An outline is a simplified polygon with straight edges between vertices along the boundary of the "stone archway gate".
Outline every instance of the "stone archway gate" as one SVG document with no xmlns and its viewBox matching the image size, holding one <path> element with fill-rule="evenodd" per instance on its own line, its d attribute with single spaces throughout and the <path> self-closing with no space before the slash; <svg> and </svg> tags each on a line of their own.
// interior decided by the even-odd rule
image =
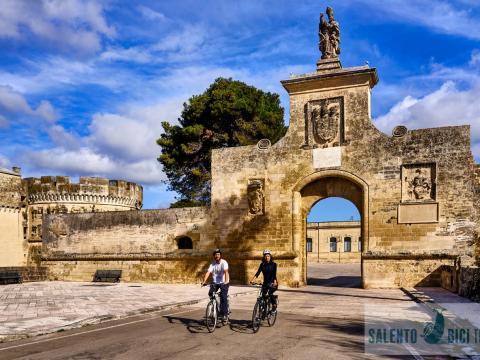
<svg viewBox="0 0 480 360">
<path fill-rule="evenodd" d="M 473 244 L 477 202 L 473 188 L 476 167 L 470 148 L 470 127 L 464 126 L 409 130 L 399 125 L 390 136 L 379 131 L 372 123 L 370 108 L 371 90 L 378 81 L 376 69 L 367 66 L 342 68 L 338 61 L 323 69 L 320 63 L 315 73 L 296 76 L 282 82 L 290 97 L 290 124 L 286 135 L 274 145 L 262 139 L 257 145 L 214 150 L 212 156 L 212 202 L 210 208 L 171 209 L 138 212 L 49 216 L 44 227 L 43 262 L 50 267 L 52 278 L 87 280 L 99 268 L 122 268 L 126 281 L 195 282 L 205 269 L 212 247 L 221 247 L 230 263 L 234 281 L 244 282 L 255 272 L 263 248 L 272 249 L 280 266 L 280 281 L 292 286 L 305 284 L 303 217 L 307 208 L 320 198 L 333 194 L 348 198 L 356 204 L 362 214 L 362 237 L 364 242 L 362 257 L 363 286 L 368 287 L 390 287 L 438 284 L 440 267 L 462 257 L 463 263 L 473 260 Z M 176 239 L 180 236 L 189 236 L 193 241 L 193 249 L 178 249 Z"/>
</svg>

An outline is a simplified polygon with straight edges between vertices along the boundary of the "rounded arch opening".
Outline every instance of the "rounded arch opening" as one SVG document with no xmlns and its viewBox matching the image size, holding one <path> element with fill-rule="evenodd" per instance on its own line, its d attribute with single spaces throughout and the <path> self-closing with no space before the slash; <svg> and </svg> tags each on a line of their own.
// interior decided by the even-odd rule
<svg viewBox="0 0 480 360">
<path fill-rule="evenodd" d="M 182 236 L 177 239 L 177 248 L 180 249 L 193 249 L 193 242 L 191 238 L 187 236 Z"/>
<path fill-rule="evenodd" d="M 338 280 L 343 279 L 354 283 L 333 286 L 362 286 L 361 254 L 368 249 L 368 185 L 364 180 L 351 173 L 340 170 L 326 170 L 313 173 L 298 181 L 294 188 L 293 195 L 292 228 L 292 250 L 299 255 L 301 277 L 306 284 L 308 278 L 312 277 L 307 268 L 309 264 L 322 263 L 322 247 L 318 248 L 313 236 L 307 236 L 309 219 L 313 222 L 330 222 L 329 224 L 313 224 L 318 237 L 318 230 L 333 225 L 341 231 L 331 231 L 331 236 L 324 235 L 320 241 L 323 246 L 323 252 L 328 254 L 323 257 L 323 263 L 338 264 L 347 258 L 356 257 L 351 262 L 356 270 L 345 273 L 328 270 L 329 274 L 322 273 L 322 277 L 318 277 L 323 281 L 329 278 Z M 345 204 L 349 210 L 343 218 L 335 206 L 334 202 Z M 317 220 L 310 215 L 323 208 L 324 217 Z M 351 217 L 354 223 L 343 224 L 339 223 L 330 223 L 337 221 L 351 221 Z M 355 228 L 355 232 L 351 234 L 341 226 L 348 228 Z M 310 253 L 315 253 L 315 257 Z"/>
<path fill-rule="evenodd" d="M 305 248 L 307 268 L 307 284 L 312 285 L 342 287 L 361 287 L 361 253 L 362 249 L 361 228 L 361 215 L 359 210 L 353 202 L 341 197 L 328 197 L 319 200 L 312 205 L 306 217 L 306 231 Z"/>
</svg>

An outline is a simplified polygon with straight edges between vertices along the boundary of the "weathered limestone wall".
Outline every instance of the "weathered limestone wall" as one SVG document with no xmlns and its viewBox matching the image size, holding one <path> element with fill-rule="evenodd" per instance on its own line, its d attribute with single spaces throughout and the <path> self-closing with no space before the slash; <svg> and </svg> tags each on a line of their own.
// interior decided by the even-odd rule
<svg viewBox="0 0 480 360">
<path fill-rule="evenodd" d="M 103 260 L 65 260 L 61 261 L 45 260 L 42 264 L 48 268 L 48 275 L 50 280 L 76 281 L 92 281 L 97 270 L 122 270 L 121 281 L 126 282 L 176 283 L 183 284 L 201 283 L 211 261 L 211 252 L 189 256 L 183 256 L 163 258 L 147 258 L 135 260 L 115 258 Z M 229 262 L 231 279 L 232 284 L 244 284 L 251 278 L 256 271 L 260 262 L 260 258 L 256 259 L 252 256 L 250 260 L 239 258 L 234 254 L 225 254 L 225 259 Z M 276 260 L 280 268 L 278 279 L 280 284 L 287 284 L 289 280 L 289 272 L 293 266 L 292 262 L 283 260 Z"/>
<path fill-rule="evenodd" d="M 0 266 L 23 266 L 26 262 L 26 242 L 24 241 L 22 221 L 23 221 L 23 210 L 22 206 L 23 198 L 23 193 L 20 174 L 8 170 L 0 169 L 0 243 L 1 247 L 0 256 Z"/>
<path fill-rule="evenodd" d="M 22 282 L 27 282 L 44 281 L 48 280 L 48 275 L 47 277 L 48 270 L 46 267 L 30 266 L 0 266 L 0 272 L 7 271 L 15 271 L 19 273 L 22 279 Z"/>
<path fill-rule="evenodd" d="M 207 208 L 185 208 L 183 209 L 173 209 L 92 213 L 52 215 L 45 217 L 44 222 L 46 229 L 44 234 L 42 255 L 47 258 L 86 258 L 101 259 L 106 257 L 110 259 L 117 258 L 135 258 L 176 257 L 183 254 L 191 253 L 195 250 L 201 250 L 199 228 L 204 225 L 207 219 Z M 193 250 L 178 250 L 177 241 L 180 236 L 189 236 L 193 242 Z"/>
<path fill-rule="evenodd" d="M 307 264 L 312 262 L 333 263 L 361 263 L 361 225 L 359 221 L 340 221 L 336 222 L 307 222 Z M 331 247 L 331 239 L 335 239 L 336 249 Z M 350 249 L 349 253 L 346 243 L 350 238 Z M 309 251 L 309 238 L 311 242 L 311 251 Z"/>
<path fill-rule="evenodd" d="M 364 288 L 380 288 L 403 287 L 423 287 L 440 286 L 442 275 L 442 267 L 446 265 L 452 267 L 455 261 L 454 258 L 449 259 L 443 256 L 403 256 L 399 255 L 383 256 L 379 257 L 366 255 L 362 259 L 362 276 L 367 279 L 364 283 Z"/>
<path fill-rule="evenodd" d="M 476 266 L 460 266 L 443 266 L 441 270 L 441 286 L 446 289 L 452 292 L 457 293 L 461 296 L 468 298 L 475 301 L 480 302 L 480 267 Z"/>
<path fill-rule="evenodd" d="M 469 298 L 475 301 L 480 302 L 480 267 L 473 266 L 469 267 L 461 267 L 460 272 L 460 278 L 459 282 L 458 291 L 459 295 L 464 297 Z"/>
<path fill-rule="evenodd" d="M 45 216 L 43 238 L 42 265 L 48 267 L 50 279 L 81 281 L 92 281 L 96 269 L 118 269 L 123 271 L 122 281 L 138 281 L 180 283 L 195 283 L 200 281 L 211 260 L 211 251 L 218 245 L 210 235 L 211 227 L 208 208 L 171 209 L 113 212 L 74 214 L 56 214 Z M 237 241 L 238 247 L 233 246 L 224 250 L 224 258 L 228 260 L 231 266 L 232 283 L 245 283 L 256 271 L 261 259 L 261 252 L 250 252 Z M 290 279 L 290 273 L 297 267 L 288 257 L 277 256 L 276 260 L 281 266 L 278 276 L 280 282 L 287 283 Z M 177 241 L 185 235 L 192 239 L 193 249 L 179 249 Z"/>
</svg>

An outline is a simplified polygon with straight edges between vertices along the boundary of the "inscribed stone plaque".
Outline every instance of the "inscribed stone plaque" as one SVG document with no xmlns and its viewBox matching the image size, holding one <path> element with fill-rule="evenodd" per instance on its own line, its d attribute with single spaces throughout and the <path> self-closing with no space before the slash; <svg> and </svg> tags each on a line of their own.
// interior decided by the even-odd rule
<svg viewBox="0 0 480 360">
<path fill-rule="evenodd" d="M 341 147 L 331 147 L 329 148 L 321 148 L 313 149 L 313 168 L 318 169 L 332 167 L 337 167 L 341 166 Z"/>
<path fill-rule="evenodd" d="M 438 222 L 438 203 L 401 203 L 398 207 L 398 223 L 433 223 Z"/>
</svg>

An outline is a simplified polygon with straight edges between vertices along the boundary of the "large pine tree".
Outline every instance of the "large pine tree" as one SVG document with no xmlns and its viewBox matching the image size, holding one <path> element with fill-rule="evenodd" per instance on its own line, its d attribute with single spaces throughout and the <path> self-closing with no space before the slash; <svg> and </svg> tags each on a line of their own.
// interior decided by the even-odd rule
<svg viewBox="0 0 480 360">
<path fill-rule="evenodd" d="M 179 125 L 171 125 L 166 122 L 161 123 L 165 131 L 156 142 L 163 148 L 158 159 L 162 164 L 169 181 L 169 189 L 175 191 L 180 194 L 180 198 L 170 206 L 175 207 L 208 205 L 210 201 L 211 153 L 213 148 L 231 147 L 255 144 L 259 139 L 268 138 L 273 144 L 284 135 L 286 128 L 283 121 L 284 111 L 280 104 L 279 95 L 263 91 L 239 81 L 235 81 L 231 79 L 217 78 L 203 94 L 193 96 L 183 106 L 183 110 L 179 119 Z"/>
</svg>

